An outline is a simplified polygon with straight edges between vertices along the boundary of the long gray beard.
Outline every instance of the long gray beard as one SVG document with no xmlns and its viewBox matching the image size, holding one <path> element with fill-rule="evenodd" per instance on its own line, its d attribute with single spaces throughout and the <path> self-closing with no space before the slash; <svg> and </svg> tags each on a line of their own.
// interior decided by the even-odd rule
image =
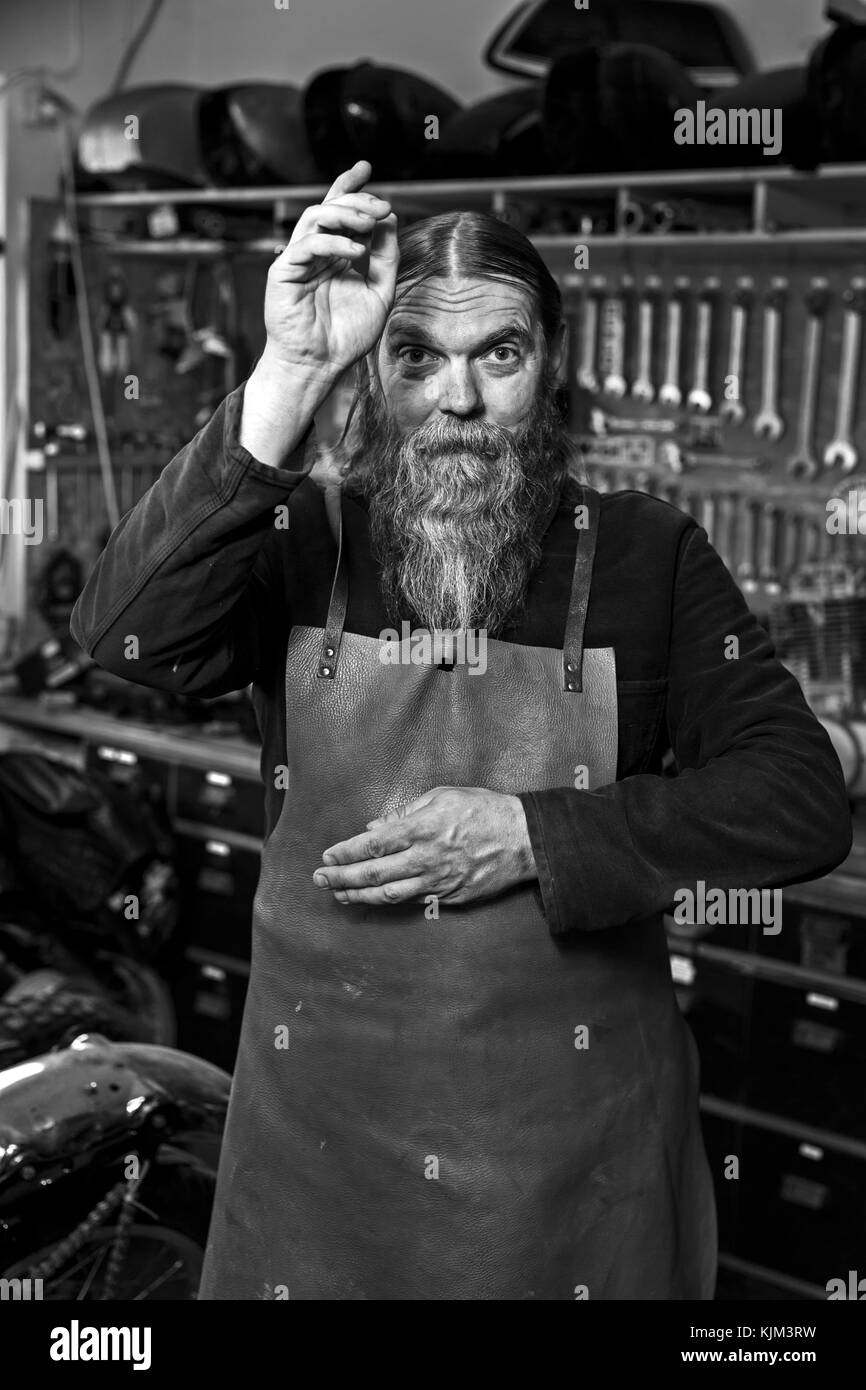
<svg viewBox="0 0 866 1390">
<path fill-rule="evenodd" d="M 540 560 L 542 537 L 568 468 L 563 451 L 555 446 L 562 423 L 551 393 L 544 391 L 524 424 L 513 432 L 487 422 L 438 417 L 400 438 L 380 399 L 368 394 L 361 399 L 358 426 L 363 467 L 351 474 L 347 488 L 368 498 L 373 553 L 380 567 L 380 586 L 389 622 L 398 623 L 406 616 L 428 629 L 484 629 L 491 636 L 520 619 L 530 579 Z"/>
</svg>

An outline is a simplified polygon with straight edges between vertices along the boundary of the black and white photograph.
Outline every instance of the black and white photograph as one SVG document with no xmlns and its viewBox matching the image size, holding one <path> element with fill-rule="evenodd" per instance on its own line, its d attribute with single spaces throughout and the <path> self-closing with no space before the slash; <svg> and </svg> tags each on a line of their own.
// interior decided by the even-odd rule
<svg viewBox="0 0 866 1390">
<path fill-rule="evenodd" d="M 4 0 L 0 9 L 0 1341 L 51 1379 L 110 1362 L 157 1376 L 260 1365 L 248 1333 L 247 1302 L 572 1302 L 569 1341 L 614 1336 L 621 1370 L 721 1362 L 831 1365 L 856 1316 L 823 1306 L 866 1296 L 866 0 L 58 0 Z M 265 1347 L 310 1322 L 298 1309 L 255 1317 Z M 183 1360 L 191 1329 L 208 1328 L 205 1360 Z"/>
</svg>

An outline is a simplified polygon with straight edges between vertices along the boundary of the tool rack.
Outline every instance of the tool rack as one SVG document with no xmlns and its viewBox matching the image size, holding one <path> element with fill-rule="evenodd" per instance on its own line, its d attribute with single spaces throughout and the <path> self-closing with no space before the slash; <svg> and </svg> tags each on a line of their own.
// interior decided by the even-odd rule
<svg viewBox="0 0 866 1390">
<path fill-rule="evenodd" d="M 765 168 L 585 177 L 377 184 L 404 222 L 457 206 L 489 211 L 527 231 L 561 285 L 569 329 L 570 422 L 588 479 L 602 490 L 633 487 L 656 494 L 694 514 L 758 609 L 769 604 L 796 566 L 814 559 L 857 560 L 861 537 L 827 535 L 827 500 L 858 488 L 866 477 L 866 392 L 863 388 L 862 316 L 866 283 L 866 166 L 828 166 L 812 176 L 771 164 Z M 138 296 L 149 300 L 156 268 L 211 262 L 230 266 L 237 280 L 241 321 L 252 350 L 258 350 L 264 276 L 276 243 L 286 240 L 300 211 L 327 191 L 322 184 L 298 187 L 135 191 L 81 195 L 75 201 L 90 278 L 96 285 L 117 264 L 138 281 Z M 52 534 L 62 511 L 85 513 L 84 530 L 106 515 L 94 448 L 85 441 L 51 455 L 31 433 L 30 466 L 48 472 L 43 484 Z M 163 436 L 131 429 L 122 450 L 118 511 L 128 510 L 171 455 Z M 52 349 L 34 320 L 32 295 L 30 420 L 56 427 L 39 380 Z M 184 403 L 176 381 L 163 370 L 154 387 L 171 402 L 175 428 Z M 68 362 L 66 399 L 86 399 L 78 360 Z M 34 206 L 35 243 L 45 243 L 54 216 Z M 840 433 L 844 436 L 833 467 L 823 457 Z M 760 438 L 753 427 L 762 411 L 772 417 Z M 775 364 L 767 340 L 775 334 Z M 733 401 L 729 377 L 738 377 Z"/>
</svg>

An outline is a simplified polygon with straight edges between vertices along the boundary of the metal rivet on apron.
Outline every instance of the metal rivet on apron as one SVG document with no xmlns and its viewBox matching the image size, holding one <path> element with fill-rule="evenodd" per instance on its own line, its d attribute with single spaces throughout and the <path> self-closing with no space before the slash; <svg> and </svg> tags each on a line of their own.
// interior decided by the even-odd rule
<svg viewBox="0 0 866 1390">
<path fill-rule="evenodd" d="M 334 648 L 328 647 L 325 651 L 325 655 L 331 659 L 334 655 Z"/>
<path fill-rule="evenodd" d="M 326 677 L 330 677 L 332 673 L 331 668 L 326 666 L 321 666 L 319 674 Z"/>
<path fill-rule="evenodd" d="M 566 671 L 572 672 L 576 669 L 573 663 L 570 662 L 566 664 Z"/>
<path fill-rule="evenodd" d="M 567 682 L 566 689 L 570 691 L 575 691 L 575 684 L 572 682 Z"/>
</svg>

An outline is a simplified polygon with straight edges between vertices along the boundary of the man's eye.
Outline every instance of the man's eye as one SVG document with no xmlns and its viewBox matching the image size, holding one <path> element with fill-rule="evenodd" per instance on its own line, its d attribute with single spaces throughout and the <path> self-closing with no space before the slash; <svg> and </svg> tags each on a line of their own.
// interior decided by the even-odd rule
<svg viewBox="0 0 866 1390">
<path fill-rule="evenodd" d="M 410 365 L 419 365 L 428 355 L 426 351 L 418 347 L 408 347 L 400 351 L 399 356 L 400 360 Z"/>
<path fill-rule="evenodd" d="M 513 361 L 520 356 L 517 348 L 508 344 L 499 344 L 490 351 L 494 354 L 511 354 L 494 359 L 500 362 Z"/>
</svg>

